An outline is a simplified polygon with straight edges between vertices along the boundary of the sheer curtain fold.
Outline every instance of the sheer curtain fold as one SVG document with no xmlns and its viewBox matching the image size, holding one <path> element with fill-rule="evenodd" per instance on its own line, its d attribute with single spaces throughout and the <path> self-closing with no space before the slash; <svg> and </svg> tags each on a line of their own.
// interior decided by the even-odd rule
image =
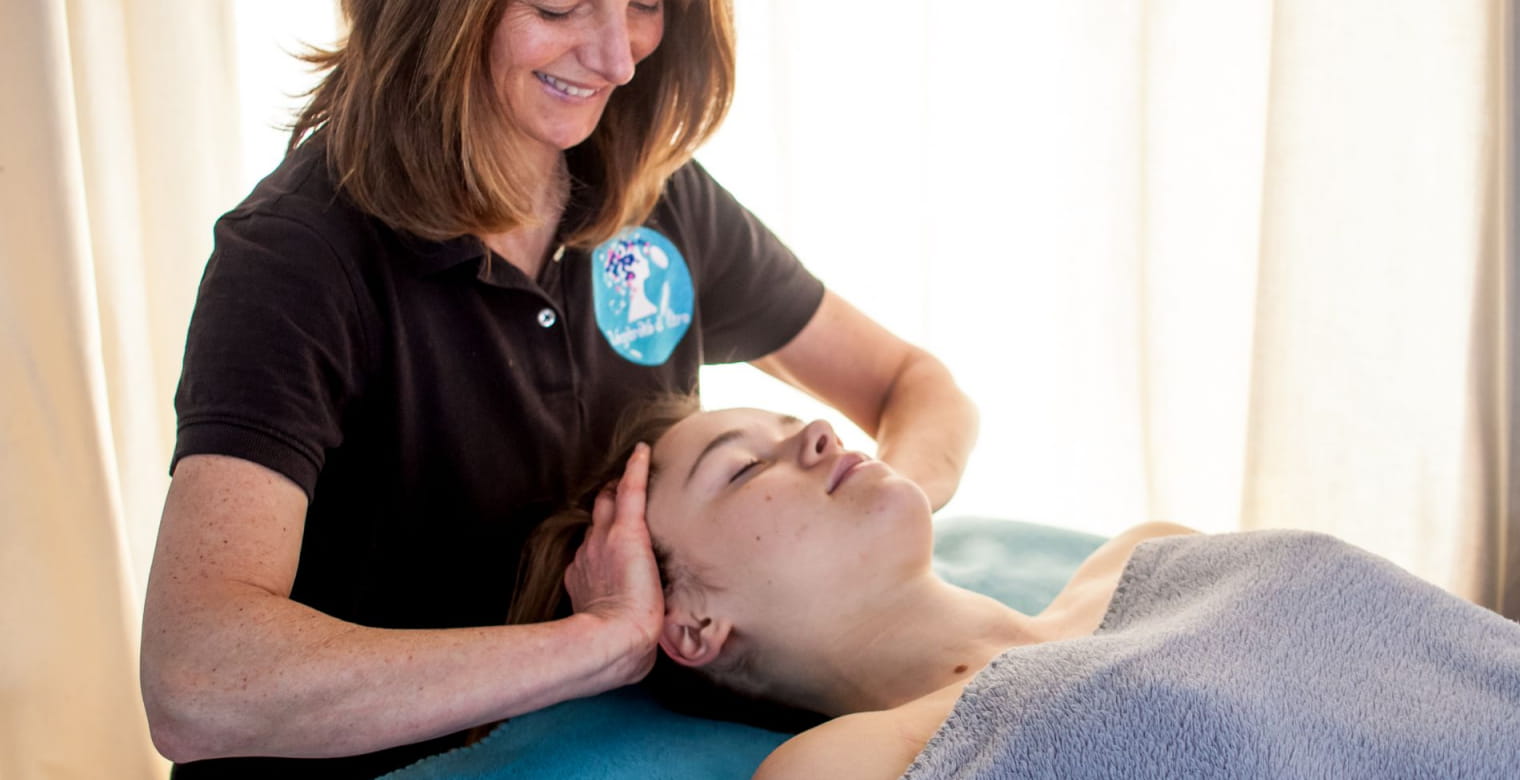
<svg viewBox="0 0 1520 780">
<path fill-rule="evenodd" d="M 1500 54 L 1491 46 L 1499 2 L 1444 3 L 1436 13 L 1428 3 L 1278 1 L 1275 11 L 1247 473 L 1241 522 L 1247 529 L 1288 525 L 1323 530 L 1369 548 L 1463 595 L 1478 598 L 1470 578 L 1495 540 L 1473 540 L 1471 530 L 1491 524 L 1492 498 L 1507 488 L 1484 478 L 1485 453 L 1493 453 L 1500 425 L 1484 388 L 1475 385 L 1474 361 L 1490 376 L 1500 353 L 1483 349 L 1502 328 L 1501 310 L 1481 305 L 1502 259 L 1493 249 L 1484 214 L 1493 177 L 1500 175 L 1491 142 Z"/>
<path fill-rule="evenodd" d="M 1211 530 L 1224 530 L 1234 523 L 1245 473 L 1247 418 L 1252 374 L 1250 351 L 1256 328 L 1257 251 L 1261 234 L 1262 177 L 1265 166 L 1274 3 L 1264 0 L 1226 4 L 1151 0 L 1145 21 L 1142 96 L 1145 107 L 1139 165 L 1143 169 L 1139 234 L 1143 282 L 1134 292 L 1141 303 L 1137 356 L 1145 376 L 1136 413 L 1147 422 L 1143 469 L 1147 477 L 1146 518 L 1166 519 Z"/>
<path fill-rule="evenodd" d="M 237 142 L 223 6 L 218 2 L 125 2 L 121 0 L 19 0 L 8 6 L 0 47 L 9 74 L 0 87 L 0 226 L 0 316 L 4 321 L 0 432 L 0 589 L 5 641 L 0 647 L 0 777 L 161 777 L 166 766 L 148 741 L 136 671 L 141 598 L 167 479 L 165 472 L 173 434 L 171 397 L 189 308 L 215 214 L 233 203 Z"/>
<path fill-rule="evenodd" d="M 1494 292 L 1488 299 L 1497 311 L 1495 318 L 1505 326 L 1500 332 L 1498 351 L 1503 357 L 1490 384 L 1500 416 L 1496 463 L 1492 463 L 1498 495 L 1492 502 L 1493 521 L 1485 534 L 1492 545 L 1491 565 L 1482 567 L 1477 578 L 1499 610 L 1511 619 L 1520 620 L 1520 10 L 1514 0 L 1495 0 L 1495 14 L 1500 21 L 1493 32 L 1491 49 L 1500 52 L 1502 79 L 1491 88 L 1494 103 L 1501 107 L 1494 120 L 1490 146 L 1499 174 L 1492 184 L 1488 226 L 1493 252 L 1505 260 L 1498 272 L 1490 275 Z"/>
</svg>

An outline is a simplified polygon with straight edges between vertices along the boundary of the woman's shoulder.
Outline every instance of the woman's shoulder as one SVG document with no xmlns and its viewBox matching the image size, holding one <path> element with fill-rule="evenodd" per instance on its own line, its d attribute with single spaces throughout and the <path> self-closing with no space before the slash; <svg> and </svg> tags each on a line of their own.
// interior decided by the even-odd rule
<svg viewBox="0 0 1520 780">
<path fill-rule="evenodd" d="M 1098 578 L 1117 577 L 1141 543 L 1161 537 L 1199 534 L 1195 529 L 1169 522 L 1148 522 L 1130 528 L 1108 540 L 1083 561 L 1071 578 L 1071 583 Z"/>
<path fill-rule="evenodd" d="M 1199 534 L 1196 530 L 1178 524 L 1166 522 L 1147 522 L 1133 527 L 1111 538 L 1084 560 L 1061 591 L 1040 615 L 1040 619 L 1064 621 L 1073 625 L 1071 633 L 1084 634 L 1096 629 L 1126 567 L 1138 546 L 1149 540 L 1170 536 Z"/>
<path fill-rule="evenodd" d="M 900 776 L 926 743 L 903 738 L 888 711 L 846 715 L 831 720 L 790 739 L 771 753 L 754 774 L 754 780 L 796 780 L 825 777 L 834 780 L 884 780 Z"/>
<path fill-rule="evenodd" d="M 328 168 L 325 147 L 320 138 L 313 138 L 288 151 L 276 166 L 258 182 L 248 194 L 228 215 L 234 215 L 308 208 L 315 205 L 332 203 L 336 190 Z"/>
<path fill-rule="evenodd" d="M 738 200 L 697 160 L 689 159 L 666 178 L 655 211 L 690 222 L 692 227 L 721 232 L 738 228 L 740 223 L 754 219 Z"/>
<path fill-rule="evenodd" d="M 892 709 L 850 714 L 835 718 L 797 735 L 772 752 L 754 775 L 755 780 L 782 780 L 824 777 L 843 780 L 871 780 L 897 778 L 904 773 L 948 716 L 965 685 L 963 681 Z"/>
<path fill-rule="evenodd" d="M 266 230 L 303 234 L 317 238 L 337 249 L 352 243 L 357 236 L 371 234 L 374 223 L 337 188 L 328 163 L 325 143 L 318 135 L 293 148 L 278 165 L 254 187 L 244 199 L 218 221 L 218 229 L 235 233 L 256 233 Z"/>
<path fill-rule="evenodd" d="M 219 266 L 236 265 L 248 271 L 274 275 L 322 273 L 329 282 L 343 277 L 355 284 L 367 273 L 378 271 L 389 276 L 390 258 L 400 258 L 423 270 L 468 253 L 461 242 L 429 242 L 394 231 L 353 204 L 334 183 L 322 141 L 318 136 L 297 147 L 234 208 L 221 216 L 214 228 L 215 246 L 212 256 Z"/>
</svg>

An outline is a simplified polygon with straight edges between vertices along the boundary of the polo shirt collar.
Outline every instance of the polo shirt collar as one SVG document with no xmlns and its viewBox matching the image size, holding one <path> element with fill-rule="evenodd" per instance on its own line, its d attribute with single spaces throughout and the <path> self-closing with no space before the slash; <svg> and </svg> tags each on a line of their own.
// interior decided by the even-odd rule
<svg viewBox="0 0 1520 780">
<path fill-rule="evenodd" d="M 432 241 L 409 234 L 401 234 L 401 242 L 410 252 L 413 269 L 420 276 L 427 276 L 445 271 L 467 262 L 478 262 L 486 256 L 489 251 L 478 237 L 471 235 L 463 235 L 442 241 Z"/>
<path fill-rule="evenodd" d="M 467 262 L 482 263 L 491 253 L 479 237 L 467 234 L 441 241 L 432 241 L 404 232 L 400 236 L 401 242 L 410 252 L 413 267 L 418 276 L 427 276 L 446 271 Z M 586 182 L 583 176 L 594 162 L 591 151 L 583 146 L 571 150 L 566 154 L 571 180 L 570 196 L 556 233 L 559 241 L 591 215 L 591 204 L 600 197 L 600 189 Z"/>
</svg>

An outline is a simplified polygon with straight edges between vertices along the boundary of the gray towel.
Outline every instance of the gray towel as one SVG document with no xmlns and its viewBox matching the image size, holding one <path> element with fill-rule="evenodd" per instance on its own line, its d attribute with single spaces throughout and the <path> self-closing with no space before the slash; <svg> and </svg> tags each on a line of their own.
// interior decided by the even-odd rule
<svg viewBox="0 0 1520 780">
<path fill-rule="evenodd" d="M 1368 553 L 1319 533 L 1270 531 L 1157 539 L 1137 547 L 1100 629 L 1089 637 L 1009 649 L 973 679 L 945 722 L 910 767 L 905 778 L 1130 777 L 1520 778 L 1520 625 L 1457 598 Z"/>
</svg>

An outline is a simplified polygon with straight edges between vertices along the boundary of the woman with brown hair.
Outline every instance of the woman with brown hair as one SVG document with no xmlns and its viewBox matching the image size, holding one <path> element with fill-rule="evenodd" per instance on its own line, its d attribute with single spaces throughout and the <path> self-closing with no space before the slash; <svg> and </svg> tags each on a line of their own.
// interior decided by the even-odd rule
<svg viewBox="0 0 1520 780">
<path fill-rule="evenodd" d="M 728 706 L 727 718 L 744 719 L 761 700 L 828 718 L 784 743 L 757 769 L 756 779 L 868 778 L 1413 776 L 1514 777 L 1520 770 L 1520 625 L 1441 591 L 1380 559 L 1322 534 L 1276 531 L 1206 536 L 1166 523 L 1146 523 L 1108 541 L 1085 561 L 1044 611 L 1031 616 L 940 579 L 932 565 L 931 504 L 920 488 L 880 460 L 845 449 L 829 425 L 753 409 L 699 412 L 691 398 L 658 401 L 632 415 L 613 443 L 614 460 L 590 484 L 616 476 L 620 455 L 632 453 L 617 496 L 644 498 L 647 514 L 627 500 L 621 512 L 599 518 L 586 505 L 596 491 L 544 523 L 530 543 L 514 619 L 530 623 L 556 614 L 563 596 L 559 579 L 581 534 L 605 534 L 633 518 L 645 516 L 664 582 L 665 613 L 659 640 L 665 665 L 687 673 L 658 676 L 656 693 L 691 705 Z M 723 700 L 719 688 L 751 701 Z"/>
<path fill-rule="evenodd" d="M 177 396 L 178 440 L 144 615 L 141 680 L 154 741 L 182 776 L 372 776 L 459 743 L 466 728 L 641 680 L 653 661 L 664 602 L 641 516 L 588 538 L 568 579 L 575 614 L 535 625 L 504 626 L 519 547 L 591 461 L 629 401 L 653 391 L 693 391 L 702 363 L 747 361 L 826 400 L 877 438 L 880 453 L 942 504 L 954 490 L 974 437 L 975 412 L 938 361 L 887 332 L 824 288 L 771 233 L 690 159 L 728 109 L 733 83 L 733 28 L 727 0 L 343 0 L 349 36 L 337 49 L 310 57 L 326 74 L 296 124 L 285 161 L 216 226 L 216 244 L 200 287 Z"/>
</svg>

